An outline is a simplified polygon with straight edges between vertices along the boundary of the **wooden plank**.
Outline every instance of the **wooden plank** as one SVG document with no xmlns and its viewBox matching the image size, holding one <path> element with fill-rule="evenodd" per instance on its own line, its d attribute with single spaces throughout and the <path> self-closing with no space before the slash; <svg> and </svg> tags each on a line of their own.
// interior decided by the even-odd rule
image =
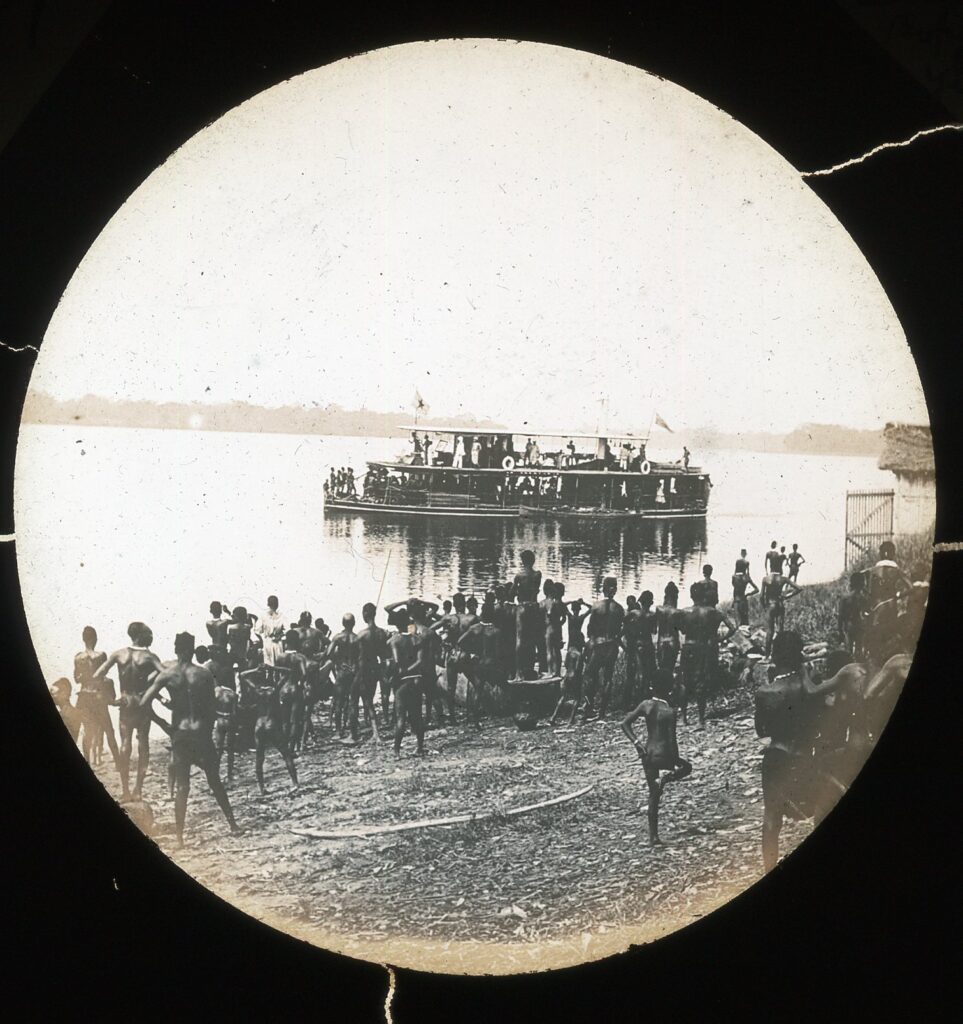
<svg viewBox="0 0 963 1024">
<path fill-rule="evenodd" d="M 594 782 L 580 790 L 555 798 L 501 812 L 496 810 L 480 813 L 476 812 L 435 819 L 425 819 L 393 825 L 372 826 L 336 831 L 324 831 L 308 828 L 293 828 L 289 830 L 294 834 L 310 838 L 329 840 L 361 838 L 441 826 L 483 821 L 498 817 L 511 818 L 553 806 L 558 806 L 584 796 L 594 788 Z"/>
</svg>

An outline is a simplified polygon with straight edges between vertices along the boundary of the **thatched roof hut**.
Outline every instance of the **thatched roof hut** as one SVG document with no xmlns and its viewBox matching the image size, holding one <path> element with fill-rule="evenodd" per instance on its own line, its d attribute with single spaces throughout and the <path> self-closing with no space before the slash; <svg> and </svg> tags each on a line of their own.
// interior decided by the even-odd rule
<svg viewBox="0 0 963 1024">
<path fill-rule="evenodd" d="M 888 423 L 884 430 L 884 449 L 879 461 L 879 469 L 892 471 L 897 475 L 911 475 L 923 477 L 935 477 L 935 465 L 930 426 Z"/>
</svg>

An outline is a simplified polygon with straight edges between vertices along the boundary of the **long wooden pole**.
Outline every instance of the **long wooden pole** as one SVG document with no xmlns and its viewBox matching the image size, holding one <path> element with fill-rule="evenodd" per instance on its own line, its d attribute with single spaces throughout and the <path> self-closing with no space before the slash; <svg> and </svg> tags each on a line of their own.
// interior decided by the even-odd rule
<svg viewBox="0 0 963 1024">
<path fill-rule="evenodd" d="M 494 811 L 463 814 L 444 818 L 426 819 L 398 824 L 379 826 L 371 826 L 335 831 L 324 831 L 307 828 L 292 828 L 291 833 L 311 838 L 333 840 L 356 838 L 366 838 L 373 836 L 431 827 L 477 822 L 497 817 L 511 818 L 537 810 L 566 803 L 585 795 L 594 788 L 595 782 L 572 793 L 534 804 L 527 805 L 502 812 Z"/>
<path fill-rule="evenodd" d="M 393 549 L 389 548 L 382 580 L 380 585 L 377 599 L 375 603 L 376 608 L 380 607 L 380 603 L 387 574 L 388 566 Z"/>
</svg>

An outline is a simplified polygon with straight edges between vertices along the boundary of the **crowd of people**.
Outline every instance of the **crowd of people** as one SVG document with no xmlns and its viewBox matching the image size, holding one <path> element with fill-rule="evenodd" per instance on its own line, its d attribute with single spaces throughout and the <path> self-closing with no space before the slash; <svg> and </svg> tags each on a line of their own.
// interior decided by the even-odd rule
<svg viewBox="0 0 963 1024">
<path fill-rule="evenodd" d="M 763 852 L 767 869 L 775 863 L 783 814 L 819 814 L 834 790 L 855 775 L 880 724 L 866 708 L 878 697 L 899 691 L 921 623 L 927 592 L 923 567 L 913 580 L 897 565 L 892 544 L 883 544 L 877 564 L 855 576 L 839 610 L 838 644 L 809 651 L 797 630 L 786 629 L 786 603 L 800 592 L 796 580 L 805 560 L 794 543 L 789 555 L 774 542 L 765 557 L 766 574 L 756 587 L 743 549 L 731 577 L 734 620 L 719 605 L 719 587 L 709 564 L 689 590 L 690 605 L 679 608 L 679 586 L 669 581 L 657 606 L 651 590 L 619 601 L 616 577 L 605 577 L 600 600 L 567 599 L 565 583 L 542 577 L 533 551 L 522 551 L 517 574 L 477 597 L 459 592 L 441 603 L 414 596 L 384 605 L 387 629 L 378 624 L 375 604 L 364 604 L 360 629 L 352 612 L 344 613 L 337 634 L 308 611 L 289 622 L 272 594 L 261 618 L 240 607 L 212 601 L 203 646 L 187 631 L 174 637 L 174 659 L 164 663 L 152 650 L 153 632 L 141 621 L 128 625 L 128 644 L 108 655 L 98 649 L 97 631 L 87 626 L 73 668 L 76 702 L 69 678 L 60 678 L 49 688 L 65 722 L 91 764 L 100 763 L 106 742 L 119 774 L 123 801 L 141 801 L 154 723 L 170 736 L 169 783 L 178 842 L 183 838 L 191 765 L 200 766 L 232 830 L 238 828 L 220 772 L 225 754 L 228 782 L 234 778 L 236 758 L 253 749 L 256 782 L 265 795 L 263 765 L 268 752 L 277 751 L 295 788 L 299 786 L 296 758 L 308 744 L 319 742 L 318 713 L 327 708 L 336 741 L 360 743 L 362 713 L 377 743 L 380 729 L 392 730 L 396 755 L 410 729 L 421 755 L 432 713 L 453 723 L 462 679 L 466 719 L 477 727 L 483 714 L 513 715 L 518 728 L 533 728 L 537 720 L 523 695 L 542 685 L 559 689 L 551 725 L 568 709 L 567 727 L 618 711 L 626 736 L 637 746 L 648 788 L 649 838 L 657 845 L 659 803 L 666 784 L 692 775 L 691 765 L 678 752 L 677 715 L 687 724 L 689 701 L 696 703 L 697 730 L 705 729 L 708 702 L 730 678 L 752 678 L 756 664 L 767 664 L 766 681 L 755 690 L 757 732 L 770 740 L 761 766 L 765 811 Z M 764 651 L 749 638 L 749 599 L 757 594 L 768 615 Z M 114 735 L 109 707 L 116 707 L 120 741 Z M 722 647 L 738 656 L 724 665 L 719 659 Z M 633 726 L 642 718 L 646 738 L 637 739 Z M 169 721 L 157 714 L 155 700 L 170 710 Z M 119 694 L 109 676 L 116 671 Z"/>
</svg>

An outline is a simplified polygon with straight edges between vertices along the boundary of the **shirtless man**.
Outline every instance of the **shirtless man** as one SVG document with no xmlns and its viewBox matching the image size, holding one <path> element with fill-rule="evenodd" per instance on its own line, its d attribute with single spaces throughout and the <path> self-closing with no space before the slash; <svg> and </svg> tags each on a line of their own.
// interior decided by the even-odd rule
<svg viewBox="0 0 963 1024">
<path fill-rule="evenodd" d="M 353 614 L 349 612 L 342 617 L 342 631 L 333 637 L 328 653 L 328 660 L 335 676 L 335 691 L 332 711 L 333 717 L 333 726 L 337 730 L 339 738 L 343 738 L 348 724 L 348 705 L 352 692 L 356 692 L 357 680 L 360 668 L 361 650 L 357 635 L 354 630 L 356 620 Z"/>
<path fill-rule="evenodd" d="M 453 700 L 456 691 L 459 672 L 465 676 L 469 691 L 476 685 L 473 654 L 458 644 L 457 640 L 479 621 L 477 615 L 468 612 L 465 595 L 459 591 L 452 598 L 453 610 L 429 628 L 433 632 L 446 635 L 445 672 L 447 689 Z"/>
<path fill-rule="evenodd" d="M 279 691 L 285 673 L 272 666 L 258 665 L 239 674 L 239 682 L 243 693 L 249 686 L 253 687 L 256 698 L 256 719 L 254 727 L 255 753 L 255 772 L 260 794 L 266 797 L 266 789 L 263 776 L 263 765 L 267 749 L 272 746 L 280 753 L 292 781 L 292 793 L 296 792 L 299 784 L 293 757 L 284 736 Z"/>
<path fill-rule="evenodd" d="M 724 612 L 705 604 L 705 588 L 700 581 L 690 588 L 693 606 L 677 614 L 676 620 L 678 627 L 685 636 L 685 642 L 682 648 L 680 664 L 685 692 L 683 707 L 683 722 L 687 723 L 687 710 L 688 698 L 694 694 L 696 698 L 699 723 L 695 731 L 704 731 L 707 700 L 715 681 L 718 653 L 718 629 L 721 624 L 728 628 L 727 638 L 736 632 L 736 627 Z"/>
<path fill-rule="evenodd" d="M 293 755 L 300 753 L 304 731 L 305 688 L 308 672 L 308 660 L 300 651 L 300 636 L 296 629 L 291 629 L 284 636 L 284 651 L 276 655 L 275 666 L 286 673 L 278 691 L 281 713 L 282 731 L 288 746 Z"/>
<path fill-rule="evenodd" d="M 516 608 L 509 598 L 510 585 L 502 584 L 495 587 L 492 620 L 499 634 L 499 648 L 502 671 L 505 679 L 514 678 L 517 674 L 515 661 L 517 642 L 517 631 Z"/>
<path fill-rule="evenodd" d="M 864 658 L 863 643 L 864 622 L 867 611 L 867 603 L 864 584 L 865 578 L 863 572 L 853 572 L 849 578 L 849 592 L 841 597 L 838 606 L 838 629 L 846 649 L 855 660 L 860 661 Z"/>
<path fill-rule="evenodd" d="M 739 626 L 749 626 L 749 598 L 759 593 L 759 589 L 748 575 L 748 571 L 742 572 L 737 571 L 732 575 L 733 601 Z"/>
<path fill-rule="evenodd" d="M 785 625 L 785 602 L 802 592 L 798 586 L 780 575 L 776 575 L 772 579 L 769 589 L 768 627 L 767 631 L 766 652 L 767 658 L 771 654 L 774 636 L 783 630 Z"/>
<path fill-rule="evenodd" d="M 610 696 L 611 684 L 623 629 L 624 609 L 615 599 L 617 580 L 610 576 L 603 579 L 603 598 L 594 604 L 589 615 L 587 627 L 588 639 L 585 650 L 584 678 L 585 682 L 585 709 L 583 715 L 583 722 L 590 716 L 594 717 L 594 702 L 599 690 L 599 673 L 603 674 L 598 717 L 604 717 Z"/>
<path fill-rule="evenodd" d="M 550 581 L 546 585 L 545 599 L 540 603 L 545 624 L 544 648 L 545 652 L 545 666 L 540 666 L 543 674 L 553 677 L 560 675 L 561 663 L 561 653 L 563 638 L 563 626 L 568 620 L 567 610 L 562 601 L 565 587 L 561 584 Z"/>
<path fill-rule="evenodd" d="M 226 639 L 228 650 L 232 665 L 242 670 L 246 667 L 251 637 L 251 629 L 247 609 L 243 606 L 239 606 L 233 609 L 231 621 L 227 628 Z"/>
<path fill-rule="evenodd" d="M 466 712 L 469 720 L 473 720 L 475 725 L 479 725 L 479 709 L 483 689 L 489 697 L 496 692 L 501 691 L 507 679 L 502 670 L 502 661 L 499 650 L 500 634 L 493 621 L 493 607 L 487 603 L 482 606 L 481 620 L 475 622 L 457 638 L 457 647 L 473 655 L 473 679 L 466 696 Z"/>
<path fill-rule="evenodd" d="M 703 582 L 702 580 L 704 604 L 708 607 L 716 607 L 719 602 L 719 597 L 718 582 L 712 578 L 713 567 L 707 563 L 703 568 Z"/>
<path fill-rule="evenodd" d="M 107 654 L 96 650 L 97 634 L 93 627 L 87 625 L 82 632 L 84 650 L 75 655 L 73 678 L 79 689 L 76 704 L 83 726 L 82 752 L 89 764 L 99 764 L 103 738 L 107 741 L 115 766 L 120 771 L 120 754 L 108 710 L 110 682 L 102 677 L 96 677 L 96 672 L 107 660 Z"/>
<path fill-rule="evenodd" d="M 395 622 L 400 631 L 389 637 L 388 646 L 392 679 L 396 680 L 394 751 L 396 755 L 400 755 L 402 741 L 409 722 L 416 737 L 418 755 L 424 756 L 424 726 L 422 714 L 422 703 L 424 698 L 423 683 L 425 664 L 423 656 L 428 644 L 417 636 L 415 624 L 410 621 L 407 610 L 403 609 L 395 613 Z"/>
<path fill-rule="evenodd" d="M 668 782 L 684 779 L 692 773 L 691 764 L 679 755 L 676 730 L 676 712 L 668 700 L 673 688 L 673 677 L 670 671 L 658 670 L 653 685 L 654 695 L 640 703 L 621 723 L 622 730 L 635 747 L 643 766 L 648 790 L 648 805 L 647 810 L 649 841 L 650 846 L 662 845 L 658 833 L 658 810 L 663 791 Z M 637 738 L 631 726 L 639 717 L 645 717 L 646 736 L 644 744 Z"/>
<path fill-rule="evenodd" d="M 653 596 L 651 591 L 645 591 L 638 602 L 627 608 L 624 620 L 622 646 L 625 652 L 625 686 L 624 701 L 626 711 L 632 708 L 647 695 L 655 665 L 655 654 L 652 636 L 656 622 L 656 613 L 652 610 Z"/>
<path fill-rule="evenodd" d="M 442 707 L 446 707 L 451 723 L 455 723 L 454 694 L 446 689 L 442 689 L 438 684 L 437 666 L 441 660 L 441 646 L 438 634 L 430 629 L 429 620 L 438 605 L 418 599 L 410 599 L 407 606 L 411 623 L 414 627 L 412 634 L 416 648 L 416 660 L 422 675 L 421 691 L 426 699 L 426 726 L 430 721 L 432 706 L 439 710 L 439 718 L 443 723 Z"/>
<path fill-rule="evenodd" d="M 214 692 L 215 700 L 215 717 L 213 735 L 219 769 L 225 750 L 227 753 L 227 777 L 229 781 L 233 780 L 237 739 L 237 719 L 238 695 L 234 688 L 216 684 Z"/>
<path fill-rule="evenodd" d="M 566 609 L 567 619 L 568 647 L 582 650 L 586 644 L 583 630 L 584 623 L 591 613 L 591 607 L 583 599 L 579 598 L 567 602 L 563 600 L 565 589 L 564 584 L 557 584 L 561 588 L 560 599 Z"/>
<path fill-rule="evenodd" d="M 136 621 L 129 624 L 128 634 L 132 644 L 114 652 L 94 673 L 94 680 L 103 680 L 112 668 L 117 667 L 120 688 L 119 707 L 119 728 L 121 742 L 119 756 L 122 791 L 122 800 L 140 800 L 149 762 L 149 733 L 151 721 L 151 708 L 140 700 L 163 667 L 161 661 L 149 648 L 153 640 L 152 632 L 144 623 Z M 135 732 L 138 740 L 138 759 L 135 788 L 132 793 L 129 786 L 130 762 Z"/>
<path fill-rule="evenodd" d="M 865 653 L 875 670 L 902 646 L 899 634 L 899 612 L 901 600 L 912 591 L 912 583 L 897 563 L 895 545 L 890 541 L 885 541 L 880 545 L 878 561 L 866 573 L 867 601 L 867 616 L 865 621 L 864 642 Z"/>
<path fill-rule="evenodd" d="M 84 722 L 83 716 L 70 701 L 72 687 L 70 681 L 62 676 L 49 686 L 49 693 L 72 739 L 76 744 L 80 733 L 81 726 Z"/>
<path fill-rule="evenodd" d="M 764 561 L 765 572 L 767 577 L 774 574 L 781 574 L 783 560 L 777 549 L 777 543 L 774 539 L 771 543 L 770 549 L 766 553 Z M 764 580 L 762 591 L 764 600 L 767 600 L 767 582 Z"/>
<path fill-rule="evenodd" d="M 227 650 L 227 632 L 232 620 L 223 616 L 224 607 L 220 601 L 212 601 L 209 609 L 211 617 L 206 624 L 206 628 L 211 641 L 211 648 Z"/>
<path fill-rule="evenodd" d="M 798 544 L 794 543 L 791 552 L 788 556 L 789 570 L 788 577 L 791 582 L 797 582 L 800 566 L 805 564 L 806 560 L 802 554 L 798 551 Z"/>
<path fill-rule="evenodd" d="M 349 697 L 350 705 L 350 727 L 352 739 L 357 742 L 359 730 L 358 715 L 358 703 L 359 697 L 372 726 L 373 736 L 376 743 L 380 742 L 373 700 L 380 684 L 382 694 L 384 694 L 385 669 L 388 657 L 387 632 L 376 624 L 376 606 L 369 602 L 362 607 L 362 615 L 365 626 L 357 635 L 360 646 L 360 668 L 356 678 L 356 684 Z M 387 728 L 387 707 L 383 704 L 383 711 Z"/>
<path fill-rule="evenodd" d="M 677 624 L 678 606 L 678 586 L 671 581 L 665 586 L 663 604 L 656 609 L 657 655 L 658 669 L 674 672 L 680 649 L 679 629 Z"/>
<path fill-rule="evenodd" d="M 740 556 L 735 562 L 734 573 L 741 574 L 745 574 L 748 578 L 750 564 L 747 555 L 747 549 L 741 549 Z"/>
<path fill-rule="evenodd" d="M 841 685 L 845 677 L 841 672 L 820 685 L 814 682 L 802 657 L 802 638 L 792 630 L 778 633 L 773 643 L 772 679 L 756 691 L 755 719 L 757 735 L 770 738 L 770 743 L 764 751 L 761 768 L 764 806 L 762 844 L 764 867 L 767 872 L 775 867 L 778 860 L 778 843 L 784 815 L 800 818 L 807 815 L 810 809 L 806 806 L 812 794 L 813 768 L 811 757 L 814 698 L 821 698 Z"/>
<path fill-rule="evenodd" d="M 205 772 L 209 786 L 229 825 L 232 834 L 240 833 L 226 793 L 218 774 L 218 759 L 212 737 L 216 709 L 214 677 L 209 671 L 193 662 L 195 647 L 194 637 L 188 633 L 180 633 L 175 638 L 176 661 L 164 665 L 148 687 L 136 700 L 148 713 L 151 702 L 161 689 L 168 690 L 171 713 L 171 754 L 175 788 L 175 827 L 178 847 L 183 846 L 183 834 L 190 783 L 190 768 L 196 764 Z"/>
<path fill-rule="evenodd" d="M 557 717 L 566 701 L 571 702 L 571 710 L 567 724 L 571 729 L 582 697 L 583 687 L 583 668 L 584 662 L 583 647 L 569 645 L 566 650 L 565 655 L 559 700 L 549 720 L 550 724 L 554 724 Z"/>
<path fill-rule="evenodd" d="M 538 603 L 542 578 L 541 571 L 534 569 L 535 555 L 531 550 L 523 550 L 520 557 L 522 564 L 521 568 L 514 578 L 511 590 L 511 597 L 516 603 L 516 663 L 517 677 L 521 679 L 535 679 L 534 665 L 540 635 L 544 632 L 541 609 Z"/>
</svg>

